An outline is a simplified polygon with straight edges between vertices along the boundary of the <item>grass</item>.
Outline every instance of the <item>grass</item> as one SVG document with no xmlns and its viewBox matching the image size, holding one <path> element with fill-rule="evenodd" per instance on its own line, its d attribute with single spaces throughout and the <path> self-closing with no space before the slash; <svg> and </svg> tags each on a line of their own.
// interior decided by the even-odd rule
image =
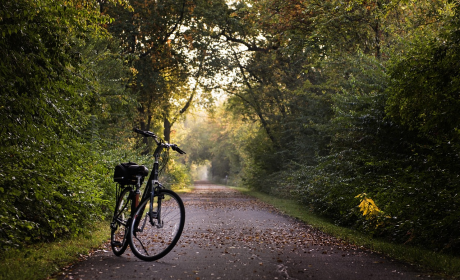
<svg viewBox="0 0 460 280">
<path fill-rule="evenodd" d="M 276 198 L 272 196 L 242 188 L 232 187 L 238 190 L 272 205 L 284 213 L 305 222 L 313 227 L 346 241 L 384 254 L 395 259 L 417 265 L 423 269 L 456 279 L 460 279 L 460 258 L 444 255 L 419 248 L 395 244 L 372 238 L 354 230 L 337 226 L 325 219 L 313 214 L 302 205 L 287 199 Z M 40 279 L 46 279 L 60 271 L 64 267 L 79 260 L 81 256 L 87 254 L 107 241 L 110 234 L 107 222 L 102 222 L 95 225 L 93 230 L 70 239 L 65 239 L 50 243 L 44 243 L 15 250 L 11 250 L 0 257 L 0 279 L 25 279 L 29 280 Z M 177 192 L 190 192 L 192 189 L 182 189 Z"/>
<path fill-rule="evenodd" d="M 355 244 L 383 254 L 391 258 L 418 266 L 420 269 L 454 279 L 460 279 L 460 258 L 434 252 L 421 248 L 400 244 L 396 244 L 373 238 L 369 236 L 352 229 L 337 226 L 326 219 L 320 217 L 307 210 L 305 206 L 288 199 L 277 198 L 269 195 L 243 188 L 232 187 L 232 188 L 261 200 L 272 205 L 285 214 L 298 219 L 324 232 L 353 244 Z"/>
<path fill-rule="evenodd" d="M 82 255 L 86 255 L 93 250 L 101 247 L 101 245 L 109 240 L 110 236 L 110 230 L 108 222 L 106 221 L 94 225 L 93 230 L 85 232 L 76 237 L 61 240 L 49 243 L 43 243 L 19 249 L 7 251 L 4 255 L 0 256 L 0 280 L 12 279 L 19 280 L 24 279 L 31 280 L 48 279 L 70 264 L 74 263 L 80 259 Z M 178 194 L 191 192 L 194 188 L 192 187 L 175 190 Z"/>
<path fill-rule="evenodd" d="M 69 239 L 64 239 L 49 243 L 43 243 L 15 250 L 10 250 L 0 257 L 0 279 L 25 279 L 29 280 L 40 279 L 45 279 L 58 272 L 64 267 L 79 260 L 80 256 L 88 254 L 92 250 L 99 247 L 110 238 L 110 233 L 109 227 L 107 222 L 100 222 L 94 226 L 94 230 L 86 232 L 76 237 Z"/>
<path fill-rule="evenodd" d="M 185 187 L 181 188 L 173 189 L 173 191 L 179 194 L 190 193 L 192 190 L 193 192 L 194 187 L 192 186 L 188 186 L 190 187 Z"/>
</svg>

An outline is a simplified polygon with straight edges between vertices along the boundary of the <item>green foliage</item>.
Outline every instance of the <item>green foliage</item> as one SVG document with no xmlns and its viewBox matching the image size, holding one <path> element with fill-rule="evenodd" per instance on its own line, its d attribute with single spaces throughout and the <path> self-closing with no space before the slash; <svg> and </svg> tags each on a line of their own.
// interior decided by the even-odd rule
<svg viewBox="0 0 460 280">
<path fill-rule="evenodd" d="M 2 2 L 0 14 L 0 115 L 3 121 L 0 132 L 3 141 L 0 152 L 0 249 L 36 241 L 47 241 L 63 235 L 75 235 L 87 225 L 109 213 L 114 190 L 111 176 L 115 165 L 129 160 L 142 164 L 152 163 L 148 155 L 152 144 L 132 137 L 130 130 L 133 122 L 148 130 L 162 131 L 167 141 L 178 135 L 173 129 L 198 98 L 204 107 L 213 102 L 209 92 L 218 86 L 229 94 L 226 111 L 217 110 L 213 118 L 203 118 L 194 124 L 185 121 L 186 128 L 195 133 L 177 137 L 187 156 L 170 160 L 164 182 L 170 188 L 184 188 L 191 180 L 188 174 L 192 164 L 210 163 L 213 177 L 251 186 L 266 193 L 298 198 L 307 207 L 332 219 L 338 224 L 352 226 L 375 236 L 382 236 L 398 242 L 422 244 L 432 249 L 456 253 L 460 247 L 459 218 L 459 118 L 458 114 L 460 14 L 459 1 L 334 1 L 276 0 L 227 3 L 223 1 L 82 1 L 21 0 Z M 380 210 L 372 219 L 362 215 L 356 196 L 365 193 Z M 234 78 L 232 83 L 218 84 L 222 76 Z"/>
<path fill-rule="evenodd" d="M 193 185 L 193 182 L 190 173 L 190 171 L 186 165 L 174 159 L 170 159 L 167 167 L 164 172 L 160 178 L 161 183 L 166 187 L 175 190 L 179 191 L 182 189 L 188 188 Z"/>
<path fill-rule="evenodd" d="M 321 2 L 272 0 L 254 3 L 252 7 L 243 8 L 236 5 L 229 17 L 232 23 L 221 27 L 223 36 L 233 44 L 242 44 L 247 52 L 233 52 L 233 60 L 229 61 L 237 72 L 241 86 L 228 87 L 232 111 L 251 121 L 257 121 L 260 127 L 250 140 L 242 144 L 247 152 L 249 165 L 244 166 L 246 182 L 252 187 L 274 195 L 290 195 L 300 200 L 309 208 L 331 218 L 338 224 L 355 227 L 375 236 L 383 236 L 394 241 L 412 244 L 422 244 L 430 249 L 453 253 L 458 252 L 460 235 L 456 226 L 459 217 L 458 184 L 458 105 L 458 1 L 335 1 Z M 365 192 L 381 210 L 375 219 L 366 219 L 359 210 L 360 201 L 354 197 Z M 255 14 L 260 15 L 260 21 L 250 21 Z M 261 32 L 244 32 L 251 27 Z"/>
<path fill-rule="evenodd" d="M 423 245 L 431 249 L 454 253 L 459 243 L 458 231 L 451 222 L 459 218 L 458 201 L 455 194 L 458 190 L 457 186 L 456 171 L 459 168 L 457 158 L 448 147 L 436 145 L 427 138 L 396 124 L 385 115 L 387 77 L 379 64 L 364 56 L 360 55 L 351 60 L 344 60 L 351 69 L 345 69 L 350 76 L 342 85 L 343 92 L 333 96 L 335 114 L 329 125 L 323 126 L 321 131 L 332 136 L 329 154 L 318 158 L 319 162 L 317 166 L 301 166 L 298 171 L 288 172 L 289 183 L 297 186 L 297 196 L 316 211 L 333 219 L 338 224 L 356 227 L 376 236 L 384 236 L 394 241 Z M 384 213 L 377 220 L 367 219 L 356 208 L 360 203 L 353 197 L 366 192 Z"/>
<path fill-rule="evenodd" d="M 407 161 L 405 170 L 408 174 L 401 174 L 400 184 L 406 196 L 399 199 L 411 208 L 408 212 L 402 205 L 388 205 L 392 211 L 399 213 L 407 211 L 407 217 L 395 225 L 395 230 L 400 229 L 408 230 L 409 239 L 430 245 L 435 248 L 454 252 L 460 245 L 460 238 L 459 231 L 451 224 L 460 217 L 459 200 L 458 195 L 459 187 L 458 174 L 459 164 L 458 109 L 459 76 L 458 67 L 459 35 L 458 31 L 460 6 L 456 3 L 453 15 L 447 18 L 443 30 L 439 36 L 419 39 L 412 41 L 412 48 L 405 54 L 393 60 L 389 72 L 392 78 L 392 82 L 388 91 L 389 97 L 386 108 L 389 116 L 397 123 L 402 125 L 417 136 L 410 139 L 411 154 Z M 423 227 L 431 227 L 433 231 L 423 232 Z"/>
<path fill-rule="evenodd" d="M 248 161 L 248 153 L 240 143 L 252 141 L 255 126 L 248 125 L 228 114 L 221 108 L 211 115 L 207 115 L 200 111 L 196 116 L 189 116 L 184 123 L 184 128 L 180 130 L 183 135 L 180 139 L 180 145 L 187 153 L 185 160 L 186 164 L 190 167 L 195 164 L 200 165 L 209 163 L 209 179 L 222 183 L 226 183 L 237 184 L 244 176 L 244 172 L 250 165 Z"/>
<path fill-rule="evenodd" d="M 135 113 L 133 109 L 137 104 L 136 100 L 127 88 L 128 88 L 134 75 L 133 70 L 129 68 L 132 59 L 119 53 L 119 41 L 110 36 L 106 36 L 102 37 L 90 32 L 78 39 L 73 37 L 74 46 L 71 50 L 78 55 L 79 61 L 80 77 L 85 84 L 85 90 L 93 93 L 89 98 L 86 112 L 91 115 L 88 129 L 92 130 L 91 135 L 87 135 L 93 140 L 108 139 L 118 134 L 122 139 L 120 132 L 131 126 L 131 122 L 134 117 Z M 116 139 L 110 139 L 116 143 Z"/>
<path fill-rule="evenodd" d="M 390 95 L 387 108 L 388 114 L 399 123 L 406 125 L 410 128 L 421 132 L 424 136 L 440 143 L 450 141 L 458 143 L 459 115 L 458 93 L 460 89 L 460 74 L 458 64 L 460 49 L 458 26 L 460 25 L 460 19 L 459 10 L 445 27 L 445 31 L 440 35 L 425 36 L 412 41 L 408 51 L 394 60 L 390 68 L 390 74 L 394 79 L 389 91 Z"/>
<path fill-rule="evenodd" d="M 357 246 L 363 246 L 372 250 L 383 254 L 394 259 L 419 266 L 431 272 L 436 272 L 441 273 L 445 276 L 451 276 L 456 280 L 460 275 L 460 258 L 457 256 L 453 256 L 435 252 L 406 244 L 398 244 L 370 236 L 360 230 L 355 230 L 335 225 L 327 218 L 320 216 L 305 208 L 303 204 L 291 200 L 293 199 L 285 199 L 274 196 L 261 193 L 243 188 L 235 188 L 240 191 L 259 199 L 274 206 L 282 212 L 305 222 L 311 226 Z"/>
<path fill-rule="evenodd" d="M 202 16 L 202 6 L 195 11 L 195 7 L 202 4 L 201 1 L 173 0 L 147 1 L 143 0 L 129 0 L 130 5 L 134 10 L 120 9 L 115 5 L 103 5 L 103 12 L 113 17 L 114 21 L 107 25 L 108 31 L 115 37 L 119 39 L 121 51 L 128 56 L 133 57 L 133 69 L 136 73 L 131 82 L 130 86 L 136 94 L 137 108 L 136 126 L 144 130 L 152 130 L 162 124 L 163 139 L 170 143 L 172 126 L 183 117 L 185 112 L 196 102 L 198 88 L 201 88 L 200 78 L 207 75 L 203 69 L 205 50 L 207 46 L 206 40 L 202 40 L 201 31 L 195 26 Z M 206 90 L 199 90 L 203 100 L 207 97 Z M 161 130 L 155 129 L 159 134 Z"/>
<path fill-rule="evenodd" d="M 258 129 L 253 131 L 251 136 L 244 142 L 246 145 L 242 148 L 246 151 L 248 159 L 248 163 L 245 168 L 242 179 L 242 185 L 248 186 L 268 193 L 274 187 L 270 180 L 278 173 L 279 169 L 277 158 L 279 157 L 273 147 L 264 130 L 262 129 Z M 241 143 L 241 142 L 235 144 L 237 145 Z"/>
<path fill-rule="evenodd" d="M 0 279 L 37 280 L 49 278 L 57 273 L 62 272 L 62 268 L 81 259 L 81 255 L 86 255 L 106 242 L 110 234 L 110 230 L 106 222 L 94 223 L 91 228 L 72 238 L 59 239 L 53 242 L 36 244 L 17 249 L 11 249 L 7 251 L 2 251 L 0 266 Z"/>
<path fill-rule="evenodd" d="M 115 78 L 127 78 L 118 57 L 109 55 L 115 50 L 103 47 L 109 40 L 99 25 L 108 19 L 100 15 L 98 7 L 76 1 L 66 6 L 58 1 L 22 1 L 3 1 L 0 19 L 0 57 L 0 82 L 3 86 L 0 90 L 0 115 L 4 123 L 1 127 L 0 135 L 3 140 L 0 152 L 0 250 L 33 242 L 51 240 L 60 236 L 74 236 L 95 221 L 104 217 L 109 211 L 109 203 L 107 195 L 110 191 L 106 175 L 109 171 L 98 153 L 97 139 L 92 136 L 100 134 L 90 121 L 90 114 L 103 115 L 93 103 L 95 99 L 107 106 L 107 101 L 100 99 L 100 94 L 114 90 L 118 87 L 105 84 Z M 101 51 L 100 55 L 90 56 L 90 48 L 95 52 Z M 108 67 L 118 73 L 111 76 Z"/>
</svg>

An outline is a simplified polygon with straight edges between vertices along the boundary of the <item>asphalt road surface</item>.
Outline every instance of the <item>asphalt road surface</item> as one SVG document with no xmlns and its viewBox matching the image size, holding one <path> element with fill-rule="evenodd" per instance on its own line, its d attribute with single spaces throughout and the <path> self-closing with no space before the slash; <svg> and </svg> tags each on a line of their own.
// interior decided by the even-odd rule
<svg viewBox="0 0 460 280">
<path fill-rule="evenodd" d="M 345 243 L 311 228 L 307 225 L 281 214 L 272 207 L 224 186 L 203 183 L 197 183 L 194 192 L 182 196 L 186 210 L 186 223 L 181 239 L 173 250 L 165 257 L 155 262 L 146 262 L 138 260 L 129 249 L 120 257 L 113 255 L 109 246 L 104 250 L 100 250 L 84 260 L 68 268 L 59 275 L 57 279 L 191 279 L 195 280 L 214 279 L 338 279 L 436 279 L 436 277 L 423 273 L 412 267 Z"/>
</svg>

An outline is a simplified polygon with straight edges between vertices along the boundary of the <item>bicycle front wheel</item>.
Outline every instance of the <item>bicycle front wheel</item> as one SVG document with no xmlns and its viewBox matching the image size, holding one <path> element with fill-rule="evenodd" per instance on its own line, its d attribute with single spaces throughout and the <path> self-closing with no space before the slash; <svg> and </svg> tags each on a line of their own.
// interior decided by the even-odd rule
<svg viewBox="0 0 460 280">
<path fill-rule="evenodd" d="M 146 261 L 153 261 L 161 258 L 168 254 L 176 244 L 182 233 L 185 221 L 185 209 L 182 201 L 176 193 L 170 190 L 161 190 L 155 195 L 154 200 L 150 204 L 150 197 L 141 202 L 132 220 L 130 228 L 130 247 L 134 254 L 140 259 Z"/>
<path fill-rule="evenodd" d="M 131 209 L 131 193 L 132 189 L 128 187 L 123 189 L 119 197 L 118 196 L 114 215 L 111 224 L 111 245 L 113 253 L 118 256 L 122 255 L 125 251 L 129 243 L 128 238 L 128 232 L 129 221 Z"/>
</svg>

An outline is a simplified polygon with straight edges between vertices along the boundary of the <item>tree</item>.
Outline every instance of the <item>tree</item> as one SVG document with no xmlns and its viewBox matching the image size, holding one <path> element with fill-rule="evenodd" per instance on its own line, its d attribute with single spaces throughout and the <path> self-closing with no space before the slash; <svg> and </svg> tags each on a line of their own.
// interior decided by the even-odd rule
<svg viewBox="0 0 460 280">
<path fill-rule="evenodd" d="M 249 142 L 258 143 L 254 139 L 258 129 L 257 125 L 244 122 L 238 117 L 227 113 L 225 109 L 224 105 L 211 114 L 200 111 L 188 114 L 187 118 L 184 123 L 184 128 L 181 134 L 186 135 L 180 141 L 180 146 L 184 148 L 187 152 L 186 162 L 190 166 L 194 164 L 198 165 L 209 164 L 211 179 L 217 182 L 235 184 L 241 181 L 245 176 L 244 172 L 252 165 L 250 157 L 246 146 Z"/>
<path fill-rule="evenodd" d="M 456 24 L 454 13 L 457 2 L 445 1 L 281 1 L 273 0 L 234 4 L 222 8 L 221 17 L 215 20 L 215 37 L 221 38 L 229 50 L 228 69 L 236 69 L 239 84 L 225 88 L 232 96 L 229 101 L 233 111 L 249 121 L 258 121 L 263 133 L 245 145 L 255 165 L 247 179 L 251 187 L 269 192 L 273 189 L 296 193 L 310 207 L 335 219 L 337 223 L 357 226 L 373 234 L 385 235 L 401 242 L 412 242 L 430 247 L 453 251 L 458 245 L 458 231 L 450 226 L 458 217 L 456 194 L 457 142 L 456 90 L 458 91 L 456 60 L 457 49 Z M 378 227 L 362 217 L 355 207 L 357 197 L 365 191 L 371 195 L 383 213 Z M 446 207 L 441 204 L 446 201 L 454 207 Z M 434 226 L 438 230 L 432 231 L 423 230 Z"/>
<path fill-rule="evenodd" d="M 121 40 L 125 53 L 129 53 L 135 57 L 133 65 L 137 72 L 136 78 L 133 84 L 133 89 L 137 95 L 139 117 L 138 121 L 141 129 L 150 130 L 159 124 L 159 119 L 163 124 L 163 132 L 165 140 L 169 143 L 171 127 L 178 118 L 186 112 L 193 102 L 196 95 L 197 85 L 190 86 L 192 77 L 198 85 L 202 72 L 201 67 L 202 63 L 201 52 L 193 52 L 194 47 L 191 28 L 197 3 L 184 0 L 180 1 L 163 0 L 161 1 L 130 1 L 133 10 L 121 10 L 114 7 L 106 6 L 105 12 L 113 16 L 114 22 L 108 26 L 108 30 Z"/>
<path fill-rule="evenodd" d="M 413 215 L 400 222 L 399 228 L 411 231 L 410 240 L 449 252 L 455 252 L 460 243 L 460 232 L 455 228 L 451 227 L 452 221 L 458 219 L 460 213 L 457 206 L 459 202 L 456 194 L 459 190 L 458 173 L 460 166 L 458 155 L 460 146 L 458 132 L 459 126 L 458 99 L 460 90 L 458 65 L 459 41 L 460 36 L 458 30 L 460 23 L 459 17 L 460 7 L 458 2 L 454 2 L 453 13 L 444 20 L 444 28 L 439 29 L 430 36 L 417 37 L 408 44 L 410 50 L 393 59 L 388 71 L 392 79 L 390 86 L 387 90 L 388 98 L 386 106 L 388 118 L 415 135 L 408 141 L 411 150 L 408 154 L 407 166 L 408 174 L 402 177 L 399 195 L 411 196 L 411 190 L 416 189 L 419 194 L 411 199 L 414 206 L 409 212 Z M 429 224 L 433 231 L 423 231 Z M 393 207 L 392 211 L 398 211 L 398 207 Z M 446 205 L 456 205 L 453 207 L 446 207 Z"/>
<path fill-rule="evenodd" d="M 460 35 L 457 30 L 460 25 L 460 9 L 457 3 L 454 11 L 454 15 L 450 17 L 441 34 L 423 34 L 423 37 L 417 37 L 409 44 L 410 49 L 392 61 L 390 68 L 390 74 L 394 80 L 388 91 L 390 95 L 388 102 L 387 111 L 392 118 L 414 130 L 419 131 L 434 141 L 441 143 L 450 142 L 454 143 L 458 142 L 459 136 L 458 132 L 460 124 L 458 111 L 460 86 L 460 75 L 458 64 L 460 46 L 459 41 Z"/>
<path fill-rule="evenodd" d="M 65 235 L 75 234 L 103 214 L 103 187 L 93 175 L 97 168 L 94 164 L 90 135 L 86 132 L 93 99 L 103 85 L 99 81 L 109 82 L 110 78 L 103 78 L 100 72 L 96 75 L 89 75 L 96 67 L 88 69 L 91 64 L 82 55 L 82 45 L 91 42 L 103 41 L 104 32 L 100 24 L 109 19 L 100 15 L 98 6 L 86 1 L 63 2 L 59 1 L 5 1 L 1 2 L 0 31 L 0 58 L 0 81 L 3 85 L 0 90 L 1 114 L 4 123 L 0 130 L 0 135 L 3 140 L 0 152 L 0 220 L 0 249 L 35 241 L 44 241 Z M 120 66 L 114 58 L 115 68 Z"/>
</svg>

